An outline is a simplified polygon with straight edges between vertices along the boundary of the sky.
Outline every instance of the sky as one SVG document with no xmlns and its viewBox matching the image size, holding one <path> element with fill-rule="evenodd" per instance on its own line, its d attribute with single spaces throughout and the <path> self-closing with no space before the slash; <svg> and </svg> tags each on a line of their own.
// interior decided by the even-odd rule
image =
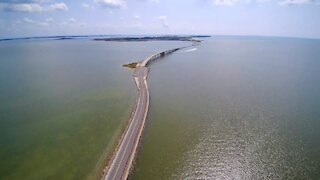
<svg viewBox="0 0 320 180">
<path fill-rule="evenodd" d="M 237 35 L 270 36 L 296 37 L 311 38 L 320 38 L 320 0 L 0 0 L 0 38 L 38 36 L 65 35 L 171 35 L 175 34 L 188 35 L 192 34 L 207 35 Z"/>
</svg>

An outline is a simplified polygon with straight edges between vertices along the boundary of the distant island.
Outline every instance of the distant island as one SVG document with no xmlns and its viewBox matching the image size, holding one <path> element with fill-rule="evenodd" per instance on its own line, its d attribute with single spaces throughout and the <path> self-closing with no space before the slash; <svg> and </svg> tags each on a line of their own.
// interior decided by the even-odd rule
<svg viewBox="0 0 320 180">
<path fill-rule="evenodd" d="M 208 35 L 199 35 L 179 36 L 175 35 L 165 36 L 130 36 L 100 35 L 70 35 L 68 36 L 46 36 L 30 37 L 26 37 L 8 38 L 0 39 L 0 41 L 24 40 L 41 40 L 43 39 L 60 40 L 83 39 L 92 39 L 98 41 L 116 41 L 120 42 L 137 41 L 186 41 L 201 42 L 201 40 L 193 38 L 203 38 L 212 37 Z"/>
<path fill-rule="evenodd" d="M 188 41 L 197 42 L 201 42 L 201 40 L 193 38 L 205 38 L 210 37 L 212 36 L 204 35 L 195 35 L 191 36 L 154 36 L 136 37 L 122 37 L 104 38 L 96 38 L 93 40 L 100 41 L 116 41 L 120 42 L 137 41 Z"/>
</svg>

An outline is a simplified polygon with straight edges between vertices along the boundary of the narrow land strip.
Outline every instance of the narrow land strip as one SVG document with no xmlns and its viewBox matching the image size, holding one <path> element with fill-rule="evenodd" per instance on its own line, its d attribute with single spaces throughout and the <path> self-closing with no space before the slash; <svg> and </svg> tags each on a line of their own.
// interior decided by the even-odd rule
<svg viewBox="0 0 320 180">
<path fill-rule="evenodd" d="M 138 98 L 136 108 L 133 115 L 129 121 L 130 123 L 112 160 L 112 161 L 107 168 L 103 177 L 104 180 L 114 180 L 127 179 L 130 170 L 135 156 L 145 123 L 147 115 L 149 104 L 149 93 L 148 86 L 146 81 L 149 69 L 146 66 L 152 61 L 158 58 L 163 57 L 168 54 L 172 53 L 183 48 L 190 47 L 189 45 L 184 47 L 176 48 L 154 54 L 137 63 L 136 67 L 133 74 L 138 93 Z"/>
</svg>

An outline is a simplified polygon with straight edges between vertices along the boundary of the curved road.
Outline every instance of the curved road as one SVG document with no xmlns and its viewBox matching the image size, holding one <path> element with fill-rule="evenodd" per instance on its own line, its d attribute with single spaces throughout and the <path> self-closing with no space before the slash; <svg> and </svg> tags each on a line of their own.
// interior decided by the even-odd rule
<svg viewBox="0 0 320 180">
<path fill-rule="evenodd" d="M 186 47 L 182 47 L 161 52 L 148 57 L 139 63 L 134 71 L 133 75 L 137 88 L 138 92 L 138 96 L 137 105 L 133 115 L 129 122 L 128 128 L 125 133 L 117 150 L 107 170 L 102 179 L 107 180 L 114 180 L 127 179 L 134 157 L 136 153 L 139 142 L 144 126 L 148 110 L 149 102 L 149 93 L 146 79 L 149 71 L 147 67 L 145 67 L 150 61 L 164 56 L 168 54 L 176 51 Z"/>
</svg>

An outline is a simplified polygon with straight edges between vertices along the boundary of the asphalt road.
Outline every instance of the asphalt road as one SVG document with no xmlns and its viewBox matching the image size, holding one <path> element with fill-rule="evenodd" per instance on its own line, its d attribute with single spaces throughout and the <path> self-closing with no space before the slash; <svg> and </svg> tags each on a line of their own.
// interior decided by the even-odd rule
<svg viewBox="0 0 320 180">
<path fill-rule="evenodd" d="M 127 130 L 120 144 L 112 161 L 102 179 L 107 180 L 118 180 L 127 178 L 135 155 L 137 150 L 137 148 L 147 115 L 149 103 L 149 93 L 146 79 L 149 71 L 147 67 L 145 67 L 149 62 L 153 60 L 171 53 L 184 48 L 193 46 L 193 45 L 189 46 L 167 50 L 150 56 L 138 63 L 138 64 L 134 71 L 133 75 L 137 88 L 138 98 L 135 111 L 129 122 L 130 122 Z"/>
<path fill-rule="evenodd" d="M 116 180 L 128 178 L 127 177 L 130 169 L 129 169 L 134 158 L 135 153 L 144 125 L 148 109 L 149 99 L 149 94 L 146 80 L 148 73 L 148 67 L 140 66 L 135 69 L 133 74 L 136 84 L 138 92 L 138 99 L 136 109 L 130 121 L 130 123 L 126 133 L 122 140 L 120 145 L 110 166 L 107 173 L 104 177 L 105 180 Z"/>
</svg>

